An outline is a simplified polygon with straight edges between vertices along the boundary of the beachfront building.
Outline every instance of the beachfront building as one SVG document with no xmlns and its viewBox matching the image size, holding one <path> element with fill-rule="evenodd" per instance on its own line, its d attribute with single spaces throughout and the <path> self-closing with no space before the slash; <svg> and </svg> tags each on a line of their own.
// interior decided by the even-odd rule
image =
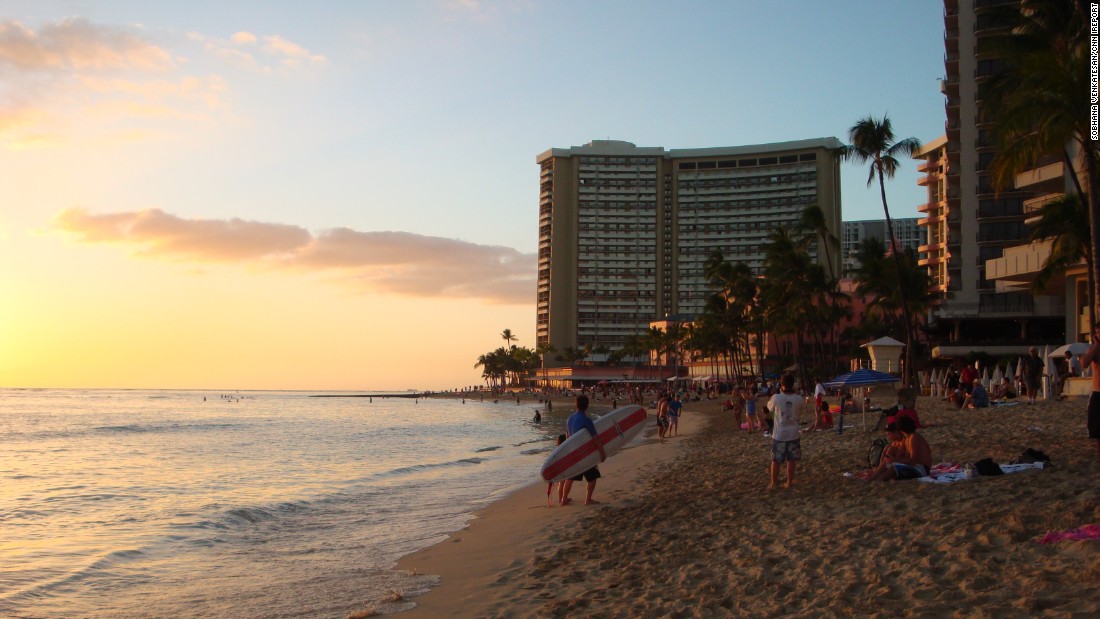
<svg viewBox="0 0 1100 619">
<path fill-rule="evenodd" d="M 548 344 L 558 351 L 586 351 L 585 359 L 598 364 L 626 345 L 628 338 L 646 333 L 651 321 L 672 315 L 691 317 L 702 312 L 709 294 L 703 267 L 710 254 L 719 250 L 727 261 L 745 263 L 756 273 L 762 272 L 765 240 L 777 227 L 795 225 L 805 207 L 816 205 L 822 209 L 831 235 L 840 235 L 839 142 L 835 137 L 759 145 L 693 149 L 642 147 L 623 141 L 594 141 L 582 146 L 549 149 L 535 158 L 540 168 L 538 274 L 536 344 Z M 839 272 L 839 256 L 833 255 L 832 272 Z M 568 364 L 549 355 L 549 366 Z"/>
<path fill-rule="evenodd" d="M 1004 257 L 1007 249 L 1027 242 L 1026 207 L 1037 195 L 1030 185 L 997 191 L 988 168 L 996 153 L 989 138 L 991 125 L 982 120 L 979 86 L 1001 68 L 1001 59 L 978 50 L 979 41 L 1004 29 L 998 21 L 995 6 L 1005 4 L 1005 0 L 944 0 L 945 77 L 941 89 L 945 97 L 945 136 L 932 142 L 915 154 L 925 175 L 919 182 L 928 189 L 928 200 L 917 209 L 927 215 L 919 221 L 925 230 L 924 263 L 929 268 L 941 297 L 929 316 L 928 333 L 934 344 L 933 356 L 964 356 L 972 350 L 1015 352 L 1025 340 L 1032 343 L 1059 342 L 1064 338 L 1064 301 L 1058 296 L 1034 295 L 1029 291 L 1001 289 L 987 271 L 987 262 Z"/>
<path fill-rule="evenodd" d="M 1024 209 L 1030 220 L 1048 203 L 1074 193 L 1074 177 L 1075 173 L 1084 188 L 1089 188 L 1083 161 L 1073 144 L 1067 146 L 1068 152 L 1073 153 L 1074 167 L 1053 157 L 1043 162 L 1039 166 L 1016 175 L 1015 187 L 1031 189 L 1036 195 L 1024 203 Z M 1090 311 L 1087 286 L 1087 267 L 1083 259 L 1080 263 L 1049 279 L 1037 299 L 1048 298 L 1066 308 L 1062 316 L 1066 341 L 1086 342 L 1090 340 Z M 1021 291 L 1034 294 L 1034 284 L 1041 269 L 1051 254 L 1052 240 L 1046 240 L 1006 248 L 1004 256 L 986 262 L 987 277 L 996 283 L 998 291 L 1009 294 Z"/>
<path fill-rule="evenodd" d="M 885 219 L 844 221 L 841 239 L 842 273 L 847 277 L 860 265 L 856 255 L 862 242 L 866 239 L 875 238 L 882 240 L 886 246 L 888 252 L 892 250 Z M 893 218 L 893 229 L 900 251 L 912 250 L 920 256 L 924 244 L 925 232 L 918 224 L 918 218 Z"/>
</svg>

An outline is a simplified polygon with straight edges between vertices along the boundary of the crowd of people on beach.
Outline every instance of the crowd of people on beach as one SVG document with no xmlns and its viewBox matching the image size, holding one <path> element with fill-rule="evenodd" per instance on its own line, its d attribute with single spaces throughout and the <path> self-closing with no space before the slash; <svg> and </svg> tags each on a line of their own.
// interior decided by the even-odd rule
<svg viewBox="0 0 1100 619">
<path fill-rule="evenodd" d="M 750 434 L 760 432 L 771 439 L 769 470 L 769 489 L 780 488 L 780 472 L 785 473 L 783 488 L 794 487 L 798 463 L 802 458 L 801 436 L 805 432 L 836 430 L 843 434 L 845 414 L 881 412 L 874 429 L 885 431 L 885 443 L 875 463 L 857 476 L 868 481 L 913 479 L 930 475 L 933 448 L 919 432 L 921 425 L 916 409 L 916 392 L 910 388 L 898 389 L 896 406 L 884 410 L 872 408 L 866 393 L 861 407 L 855 404 L 855 396 L 849 391 L 836 392 L 837 404 L 832 406 L 822 381 L 818 379 L 812 394 L 795 390 L 796 380 L 793 374 L 785 373 L 776 381 L 766 380 L 730 389 L 721 409 L 735 416 L 735 427 Z M 596 444 L 603 461 L 606 457 L 592 421 L 587 415 L 591 394 L 597 401 L 608 400 L 614 409 L 620 402 L 651 406 L 655 410 L 658 441 L 677 436 L 684 401 L 696 397 L 715 398 L 717 394 L 704 391 L 684 394 L 676 391 L 643 390 L 643 386 L 583 387 L 576 397 L 576 408 L 567 421 L 567 434 L 559 436 L 559 443 L 579 432 L 587 432 Z M 1028 404 L 1038 403 L 1045 366 L 1035 347 L 1031 347 L 1028 356 L 1021 361 L 1019 374 L 1015 377 L 1007 376 L 985 388 L 974 363 L 966 364 L 959 370 L 949 369 L 943 377 L 944 399 L 961 410 L 986 408 L 997 402 L 1022 396 Z M 1099 326 L 1086 353 L 1078 357 L 1068 350 L 1055 378 L 1055 397 L 1063 400 L 1065 383 L 1071 377 L 1092 375 L 1092 394 L 1088 402 L 1087 425 L 1089 438 L 1096 440 L 1098 461 L 1100 457 L 1100 367 L 1100 334 Z M 587 483 L 585 504 L 594 504 L 593 495 L 600 472 L 596 466 L 558 485 L 557 505 L 569 505 L 572 482 L 584 479 Z M 538 396 L 550 407 L 552 398 L 567 392 L 545 390 Z M 804 429 L 802 419 L 808 412 L 813 416 Z M 762 397 L 766 400 L 763 406 L 757 404 Z"/>
</svg>

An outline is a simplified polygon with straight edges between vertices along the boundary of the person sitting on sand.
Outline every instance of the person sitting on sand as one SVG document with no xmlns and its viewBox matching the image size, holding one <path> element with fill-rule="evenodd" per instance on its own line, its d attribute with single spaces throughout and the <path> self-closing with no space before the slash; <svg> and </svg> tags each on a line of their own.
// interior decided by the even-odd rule
<svg viewBox="0 0 1100 619">
<path fill-rule="evenodd" d="M 892 467 L 893 463 L 897 460 L 904 451 L 904 436 L 900 433 L 896 422 L 886 424 L 885 432 L 887 437 L 888 443 L 883 449 L 880 455 L 878 465 L 873 469 L 866 471 L 863 479 L 870 481 L 872 480 L 883 479 L 886 474 L 885 470 Z"/>
<path fill-rule="evenodd" d="M 1003 376 L 999 382 L 993 384 L 993 392 L 991 395 L 992 399 L 997 400 L 1011 399 L 1017 397 L 1017 395 L 1013 387 L 1011 378 L 1008 376 Z"/>
<path fill-rule="evenodd" d="M 880 466 L 868 481 L 896 479 L 901 480 L 926 477 L 931 467 L 931 449 L 927 441 L 917 433 L 912 419 L 908 417 L 900 417 L 896 423 L 896 427 L 903 437 L 902 447 L 893 453 L 891 462 L 886 467 Z"/>
<path fill-rule="evenodd" d="M 818 408 L 814 423 L 809 429 L 809 431 L 832 429 L 834 424 L 829 404 L 826 400 L 822 400 L 817 404 Z"/>
<path fill-rule="evenodd" d="M 587 396 L 581 395 L 576 398 L 577 409 L 567 420 L 567 435 L 571 436 L 583 430 L 589 433 L 599 452 L 601 463 L 606 460 L 606 453 L 597 433 L 595 426 L 592 420 L 588 418 L 586 412 L 589 405 L 589 400 Z M 601 476 L 597 465 L 564 482 L 564 486 L 561 491 L 559 505 L 568 505 L 571 501 L 569 496 L 573 482 L 584 478 L 587 483 L 585 506 L 595 502 L 592 498 L 597 481 Z"/>
<path fill-rule="evenodd" d="M 876 430 L 880 427 L 884 420 L 887 424 L 896 422 L 900 417 L 908 417 L 912 419 L 917 428 L 922 427 L 916 409 L 916 397 L 915 390 L 911 388 L 905 387 L 897 390 L 897 403 L 893 407 L 883 410 L 878 423 L 876 425 Z"/>
<path fill-rule="evenodd" d="M 788 373 L 781 378 L 781 392 L 773 396 L 766 407 L 774 416 L 772 448 L 772 455 L 769 472 L 770 476 L 769 490 L 777 487 L 780 465 L 786 463 L 786 488 L 793 487 L 797 463 L 801 458 L 799 419 L 805 400 L 794 392 L 795 375 Z"/>
<path fill-rule="evenodd" d="M 985 408 L 990 405 L 990 400 L 989 395 L 979 380 L 975 379 L 970 394 L 965 397 L 963 404 L 961 408 L 971 408 L 969 409 Z"/>
</svg>

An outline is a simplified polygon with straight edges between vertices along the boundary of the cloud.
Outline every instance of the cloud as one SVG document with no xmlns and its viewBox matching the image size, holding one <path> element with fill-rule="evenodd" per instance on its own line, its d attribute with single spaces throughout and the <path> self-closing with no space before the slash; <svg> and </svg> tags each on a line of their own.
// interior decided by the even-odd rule
<svg viewBox="0 0 1100 619">
<path fill-rule="evenodd" d="M 36 31 L 16 21 L 0 19 L 0 142 L 10 148 L 55 145 L 84 140 L 97 144 L 131 140 L 136 136 L 168 136 L 171 132 L 139 129 L 131 121 L 155 118 L 191 123 L 208 118 L 209 111 L 220 108 L 225 84 L 219 76 L 194 77 L 177 73 L 185 61 L 152 42 L 141 28 L 125 28 L 96 24 L 80 17 L 42 24 Z M 200 35 L 188 34 L 191 40 Z"/>
<path fill-rule="evenodd" d="M 256 36 L 250 32 L 243 31 L 235 33 L 230 40 L 239 45 L 254 44 L 257 40 Z"/>
<path fill-rule="evenodd" d="M 208 52 L 229 62 L 232 66 L 266 74 L 273 74 L 278 71 L 287 72 L 311 65 L 322 65 L 328 62 L 324 55 L 314 53 L 302 46 L 279 35 L 267 35 L 260 37 L 248 31 L 235 32 L 228 40 L 206 37 L 192 32 L 191 39 L 203 43 Z"/>
<path fill-rule="evenodd" d="M 94 24 L 84 18 L 74 18 L 44 25 L 37 33 L 15 20 L 0 21 L 0 68 L 22 72 L 134 69 L 146 71 L 168 71 L 175 64 L 170 54 L 163 49 L 124 29 Z"/>
<path fill-rule="evenodd" d="M 192 262 L 260 265 L 274 270 L 328 274 L 355 289 L 421 297 L 450 298 L 479 298 L 493 303 L 522 304 L 531 302 L 534 292 L 535 256 L 511 248 L 476 244 L 458 240 L 399 232 L 361 232 L 342 227 L 315 234 L 296 226 L 240 220 L 187 220 L 156 209 L 97 215 L 79 207 L 62 211 L 54 218 L 53 229 L 73 235 L 81 242 L 130 246 L 138 256 Z"/>
</svg>

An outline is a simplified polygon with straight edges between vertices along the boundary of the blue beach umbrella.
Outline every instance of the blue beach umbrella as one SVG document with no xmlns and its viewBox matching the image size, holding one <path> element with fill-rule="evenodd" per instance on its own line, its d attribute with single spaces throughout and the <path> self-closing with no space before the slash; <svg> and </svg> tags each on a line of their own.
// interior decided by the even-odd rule
<svg viewBox="0 0 1100 619">
<path fill-rule="evenodd" d="M 902 381 L 899 377 L 893 375 L 885 372 L 863 368 L 852 372 L 840 375 L 824 383 L 824 386 L 828 388 L 841 388 L 893 383 Z"/>
<path fill-rule="evenodd" d="M 900 382 L 900 378 L 888 373 L 869 369 L 862 368 L 855 371 L 838 376 L 823 385 L 828 388 L 843 388 L 886 384 Z M 842 408 L 838 433 L 843 433 L 843 410 Z M 863 429 L 866 430 L 866 410 L 863 414 Z"/>
</svg>

